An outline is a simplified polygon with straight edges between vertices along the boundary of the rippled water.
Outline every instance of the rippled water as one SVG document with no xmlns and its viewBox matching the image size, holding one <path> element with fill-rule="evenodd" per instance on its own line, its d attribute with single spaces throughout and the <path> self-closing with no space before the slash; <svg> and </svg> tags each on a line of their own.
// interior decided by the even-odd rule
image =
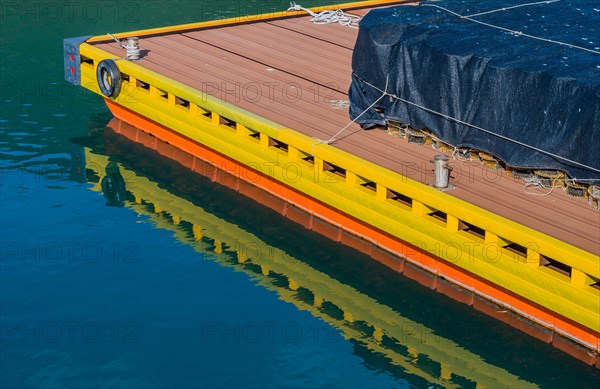
<svg viewBox="0 0 600 389">
<path fill-rule="evenodd" d="M 309 232 L 252 201 L 195 174 L 105 128 L 111 117 L 100 98 L 62 82 L 62 37 L 124 31 L 284 8 L 287 2 L 181 1 L 3 2 L 1 19 L 0 206 L 1 238 L 0 279 L 0 387 L 46 387 L 210 388 L 217 387 L 438 387 L 512 386 L 593 387 L 599 372 L 511 328 L 393 273 L 361 254 Z"/>
</svg>

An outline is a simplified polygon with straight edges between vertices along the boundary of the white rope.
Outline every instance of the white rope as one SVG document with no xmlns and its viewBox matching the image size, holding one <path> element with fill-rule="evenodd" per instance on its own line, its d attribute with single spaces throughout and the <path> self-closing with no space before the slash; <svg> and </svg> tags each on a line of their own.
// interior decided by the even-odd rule
<svg viewBox="0 0 600 389">
<path fill-rule="evenodd" d="M 368 107 L 355 118 L 335 134 L 328 140 L 322 140 L 317 138 L 313 138 L 319 141 L 312 144 L 312 155 L 314 158 L 315 152 L 315 147 L 320 144 L 327 144 L 329 145 L 335 141 L 338 136 L 354 123 L 363 115 L 376 105 L 380 101 L 386 96 L 387 92 L 385 92 Z M 386 89 L 387 91 L 388 82 L 386 79 Z M 345 101 L 343 100 L 330 100 L 333 101 Z M 388 79 L 389 81 L 389 76 Z M 348 105 L 349 107 L 349 102 Z"/>
<path fill-rule="evenodd" d="M 589 183 L 600 182 L 600 179 L 583 179 L 574 178 L 570 179 L 566 179 L 565 182 L 568 183 Z"/>
<path fill-rule="evenodd" d="M 339 9 L 337 10 L 326 10 L 319 13 L 316 13 L 309 9 L 303 7 L 299 5 L 294 2 L 291 2 L 288 11 L 299 11 L 303 10 L 312 16 L 312 19 L 310 21 L 316 24 L 323 24 L 338 23 L 342 25 L 354 28 L 358 28 L 358 25 L 362 17 L 358 16 L 349 14 Z"/>
<path fill-rule="evenodd" d="M 121 40 L 120 40 L 113 35 L 109 33 L 106 34 L 116 41 L 122 48 L 126 50 L 126 54 L 125 59 L 128 60 L 136 60 L 140 59 L 141 52 L 137 38 L 129 38 L 127 41 L 128 45 L 124 45 Z"/>
<path fill-rule="evenodd" d="M 600 169 L 595 168 L 567 158 L 527 144 L 502 135 L 472 124 L 428 108 L 400 97 L 396 95 L 388 93 L 387 90 L 389 79 L 389 74 L 386 83 L 386 90 L 382 90 L 366 81 L 356 75 L 362 82 L 383 93 L 383 95 L 377 99 L 375 103 L 371 105 L 368 109 L 381 100 L 386 95 L 391 98 L 396 99 L 410 105 L 414 106 L 452 121 L 478 130 L 533 150 L 552 157 L 558 159 L 565 161 L 584 168 L 600 173 Z M 362 116 L 363 112 L 360 116 Z"/>
<path fill-rule="evenodd" d="M 354 123 L 367 112 L 372 108 L 387 95 L 388 95 L 387 90 L 389 78 L 389 75 L 386 81 L 385 91 L 382 91 L 382 95 L 363 111 L 355 118 L 349 123 L 334 135 L 327 141 L 321 143 L 324 143 L 329 144 L 333 143 L 337 136 L 338 136 L 345 131 L 348 127 Z"/>
<path fill-rule="evenodd" d="M 437 8 L 449 13 L 462 19 L 465 19 L 470 21 L 476 23 L 508 32 L 512 34 L 546 42 L 566 46 L 572 48 L 581 50 L 589 52 L 596 54 L 600 54 L 600 51 L 591 49 L 559 41 L 544 38 L 524 33 L 520 31 L 513 30 L 503 27 L 484 22 L 474 19 L 469 16 L 461 15 L 455 12 L 443 7 L 433 4 L 421 4 L 421 6 L 425 6 Z"/>
<path fill-rule="evenodd" d="M 504 7 L 502 8 L 475 14 L 468 15 L 465 17 L 472 17 L 484 15 L 513 9 L 527 6 L 543 4 L 548 4 L 561 1 L 562 0 L 551 0 L 547 1 L 542 1 L 524 4 L 517 5 L 508 7 Z"/>
<path fill-rule="evenodd" d="M 128 48 L 126 46 L 122 44 L 120 40 L 110 33 L 107 33 L 108 37 L 109 36 L 118 43 L 119 43 L 120 46 L 124 49 Z"/>
<path fill-rule="evenodd" d="M 531 177 L 523 179 L 527 182 L 523 188 L 523 192 L 529 195 L 546 196 L 550 195 L 553 191 L 557 185 L 556 184 L 556 179 L 552 180 L 552 184 L 549 186 L 544 184 L 544 180 L 538 177 Z M 527 190 L 532 187 L 535 187 L 545 189 L 549 189 L 549 191 L 545 193 L 536 193 Z"/>
<path fill-rule="evenodd" d="M 331 107 L 334 109 L 346 109 L 350 107 L 350 102 L 346 100 L 330 100 Z"/>
</svg>

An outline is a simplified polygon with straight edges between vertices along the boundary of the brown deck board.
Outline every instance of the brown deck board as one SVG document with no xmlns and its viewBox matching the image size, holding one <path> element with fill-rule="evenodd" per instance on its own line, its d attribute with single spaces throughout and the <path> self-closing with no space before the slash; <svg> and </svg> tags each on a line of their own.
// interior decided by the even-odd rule
<svg viewBox="0 0 600 389">
<path fill-rule="evenodd" d="M 187 36 L 198 37 L 202 40 L 207 36 L 212 36 L 218 39 L 230 40 L 233 36 L 233 42 L 242 47 L 236 47 L 243 50 L 249 48 L 257 49 L 261 52 L 274 50 L 279 53 L 284 53 L 293 55 L 296 61 L 303 60 L 301 54 L 308 52 L 311 53 L 317 53 L 324 61 L 322 65 L 326 67 L 335 67 L 341 64 L 347 63 L 347 54 L 349 49 L 333 44 L 329 41 L 319 40 L 307 35 L 303 35 L 296 32 L 280 28 L 268 23 L 246 25 L 210 30 L 212 31 L 194 32 L 188 33 Z M 352 34 L 352 39 L 356 38 L 356 34 Z"/>
<path fill-rule="evenodd" d="M 196 69 L 199 76 L 212 71 L 220 72 L 224 70 L 235 76 L 223 79 L 233 85 L 238 84 L 241 91 L 240 99 L 245 99 L 255 104 L 260 97 L 270 102 L 274 98 L 268 95 L 277 93 L 288 97 L 292 100 L 302 101 L 317 106 L 320 110 L 323 104 L 327 103 L 331 99 L 341 99 L 346 98 L 345 94 L 339 92 L 325 85 L 321 85 L 289 74 L 271 66 L 244 58 L 233 63 L 228 60 L 235 56 L 212 46 L 183 37 L 171 37 L 157 38 L 152 41 L 153 47 L 163 46 L 158 48 L 179 58 L 182 54 L 187 56 L 184 60 L 173 60 L 172 66 L 176 67 L 181 63 Z M 258 93 L 264 94 L 258 97 Z M 278 103 L 276 99 L 273 103 Z"/>
<path fill-rule="evenodd" d="M 351 72 L 351 64 L 347 51 L 339 47 L 298 34 L 294 44 L 284 40 L 278 41 L 278 34 L 271 40 L 255 32 L 262 30 L 271 30 L 277 28 L 264 24 L 243 32 L 230 29 L 226 31 L 212 30 L 205 33 L 197 32 L 183 35 L 215 46 L 248 58 L 256 58 L 261 62 L 278 69 L 284 69 L 292 74 L 323 84 L 332 83 L 346 91 L 345 85 L 349 85 Z M 321 64 L 318 75 L 314 73 L 314 62 L 318 58 Z M 319 49 L 326 54 L 319 55 L 315 48 Z"/>
<path fill-rule="evenodd" d="M 335 99 L 346 100 L 351 78 L 351 52 L 358 30 L 336 24 L 314 26 L 305 16 L 294 21 L 284 20 L 257 23 L 145 38 L 141 40 L 142 49 L 149 50 L 148 55 L 138 63 L 147 68 L 312 137 L 327 140 L 350 122 L 347 109 L 333 109 L 328 100 Z M 447 193 L 600 256 L 600 213 L 588 206 L 586 201 L 569 197 L 558 187 L 550 194 L 542 196 L 524 193 L 524 184 L 502 173 L 487 169 L 478 163 L 452 160 L 451 164 L 455 167 L 453 183 L 459 188 Z M 331 145 L 423 183 L 428 183 L 432 180 L 430 159 L 439 152 L 428 146 L 412 145 L 381 130 L 363 131 L 354 123 Z M 272 97 L 267 87 L 258 100 L 249 88 L 244 94 L 243 89 L 252 85 L 271 85 Z M 114 43 L 103 43 L 98 46 L 121 57 L 124 51 Z M 301 92 L 300 98 L 285 98 L 286 88 L 297 87 Z"/>
</svg>

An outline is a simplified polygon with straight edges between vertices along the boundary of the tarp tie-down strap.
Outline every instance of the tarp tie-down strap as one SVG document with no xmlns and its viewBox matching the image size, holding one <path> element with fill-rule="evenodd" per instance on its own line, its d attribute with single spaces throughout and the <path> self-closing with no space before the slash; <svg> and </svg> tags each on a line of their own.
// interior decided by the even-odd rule
<svg viewBox="0 0 600 389">
<path fill-rule="evenodd" d="M 453 121 L 459 124 L 484 132 L 488 134 L 533 150 L 554 158 L 588 169 L 597 173 L 600 173 L 600 169 L 595 168 L 570 159 L 522 142 L 494 132 L 478 126 L 450 116 L 405 99 L 398 96 L 387 91 L 389 79 L 389 75 L 387 76 L 385 90 L 383 90 L 363 79 L 355 73 L 352 74 L 359 79 L 363 83 L 382 93 L 380 97 L 364 111 L 359 115 L 350 123 L 336 134 L 326 143 L 330 143 L 333 139 L 347 128 L 351 124 L 358 119 L 367 111 L 376 105 L 383 97 L 388 96 L 393 99 L 398 100 L 426 111 L 433 114 L 440 116 L 447 120 Z M 589 181 L 599 181 L 596 179 L 590 179 Z M 579 180 L 583 182 L 587 180 Z"/>
<path fill-rule="evenodd" d="M 524 33 L 520 31 L 513 30 L 503 27 L 484 22 L 473 18 L 473 17 L 490 13 L 519 7 L 519 6 L 512 7 L 470 15 L 462 15 L 443 7 L 433 4 L 421 4 L 421 6 L 437 8 L 460 18 L 476 23 L 508 32 L 517 36 L 521 36 L 542 41 L 561 45 L 589 52 L 600 55 L 600 51 L 579 46 L 568 43 L 545 38 Z M 549 1 L 519 5 L 521 6 L 539 4 L 546 4 L 559 1 L 561 0 L 556 0 L 552 1 Z"/>
<path fill-rule="evenodd" d="M 490 14 L 492 13 L 505 11 L 517 8 L 525 7 L 535 5 L 548 4 L 558 2 L 562 0 L 547 0 L 545 1 L 541 1 L 523 4 L 516 5 L 514 6 L 504 7 L 488 11 L 478 13 L 474 14 L 466 15 L 466 17 L 473 17 Z"/>
<path fill-rule="evenodd" d="M 333 143 L 340 134 L 341 134 L 367 112 L 371 109 L 388 94 L 386 91 L 383 91 L 382 95 L 377 99 L 368 107 L 360 113 L 357 117 L 352 120 L 345 126 L 335 134 L 328 140 L 322 140 L 315 137 L 318 142 L 312 144 L 312 155 L 314 158 L 315 152 L 315 147 L 321 144 L 325 144 L 329 145 Z M 389 77 L 386 83 L 386 90 L 388 85 Z"/>
</svg>

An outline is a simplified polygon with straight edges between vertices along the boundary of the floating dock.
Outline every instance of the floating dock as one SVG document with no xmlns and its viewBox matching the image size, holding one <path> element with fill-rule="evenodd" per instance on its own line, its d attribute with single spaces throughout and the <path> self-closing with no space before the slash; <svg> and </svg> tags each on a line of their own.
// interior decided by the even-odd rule
<svg viewBox="0 0 600 389">
<path fill-rule="evenodd" d="M 365 131 L 350 123 L 347 110 L 331 101 L 346 101 L 351 78 L 351 57 L 358 30 L 338 24 L 314 25 L 304 12 L 285 12 L 117 34 L 117 38 L 139 37 L 141 60 L 128 61 L 120 44 L 106 36 L 65 39 L 65 70 L 67 80 L 100 94 L 98 68 L 102 60 L 115 59 L 121 88 L 105 100 L 114 116 L 137 128 L 133 139 L 168 156 L 172 147 L 189 155 L 186 166 L 206 175 L 218 169 L 236 179 L 221 182 L 251 197 L 265 192 L 278 201 L 281 214 L 305 226 L 366 253 L 396 271 L 409 273 L 423 284 L 442 292 L 450 286 L 460 288 L 455 298 L 472 306 L 481 297 L 517 314 L 528 322 L 547 329 L 538 337 L 591 364 L 600 365 L 600 214 L 585 202 L 557 191 L 541 197 L 525 193 L 521 182 L 501 171 L 468 161 L 452 161 L 455 190 L 443 192 L 430 187 L 433 177 L 431 160 L 440 151 L 408 143 L 379 130 Z M 363 16 L 370 8 L 395 2 L 368 1 L 339 6 L 351 13 Z M 330 141 L 342 128 L 346 131 Z"/>
</svg>

